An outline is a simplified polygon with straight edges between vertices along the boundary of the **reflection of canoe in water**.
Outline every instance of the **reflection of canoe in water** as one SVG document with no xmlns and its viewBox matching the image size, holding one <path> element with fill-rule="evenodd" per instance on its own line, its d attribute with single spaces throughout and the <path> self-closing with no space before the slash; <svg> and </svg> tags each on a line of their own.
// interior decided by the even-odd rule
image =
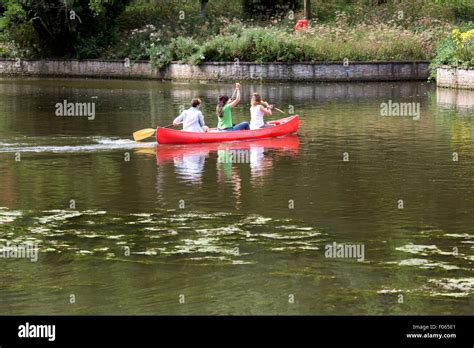
<svg viewBox="0 0 474 348">
<path fill-rule="evenodd" d="M 171 145 L 158 145 L 156 148 L 156 156 L 157 162 L 171 161 L 175 159 L 183 156 L 206 155 L 210 152 L 216 152 L 220 150 L 250 150 L 258 148 L 267 149 L 274 149 L 280 151 L 287 151 L 294 155 L 298 154 L 299 140 L 297 135 L 284 136 L 286 137 L 253 140 L 224 143 L 195 144 L 181 146 Z"/>
<path fill-rule="evenodd" d="M 188 132 L 166 128 L 162 128 L 158 127 L 156 131 L 156 138 L 158 143 L 163 144 L 183 144 L 206 143 L 231 141 L 253 139 L 260 139 L 273 137 L 277 137 L 294 133 L 298 130 L 299 120 L 298 114 L 290 117 L 268 122 L 269 124 L 273 124 L 273 127 L 252 130 L 232 131 L 218 131 L 214 129 L 206 133 Z"/>
</svg>

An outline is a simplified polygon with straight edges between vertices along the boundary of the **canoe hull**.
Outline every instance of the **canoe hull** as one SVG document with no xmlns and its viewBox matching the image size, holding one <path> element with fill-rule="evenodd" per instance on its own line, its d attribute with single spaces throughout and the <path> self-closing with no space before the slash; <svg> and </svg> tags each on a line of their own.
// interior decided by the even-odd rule
<svg viewBox="0 0 474 348">
<path fill-rule="evenodd" d="M 281 136 L 294 133 L 297 131 L 299 124 L 299 118 L 297 114 L 280 120 L 268 122 L 275 125 L 272 127 L 254 130 L 232 131 L 222 131 L 202 133 L 194 132 L 186 132 L 184 131 L 158 127 L 156 131 L 156 139 L 159 144 L 186 144 L 205 143 L 222 142 L 243 140 L 252 139 L 260 139 Z"/>
</svg>

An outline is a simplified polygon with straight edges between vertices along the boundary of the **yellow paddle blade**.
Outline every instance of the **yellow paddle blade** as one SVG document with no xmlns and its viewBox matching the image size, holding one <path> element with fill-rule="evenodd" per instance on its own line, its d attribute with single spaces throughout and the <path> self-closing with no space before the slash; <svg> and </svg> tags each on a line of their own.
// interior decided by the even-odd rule
<svg viewBox="0 0 474 348">
<path fill-rule="evenodd" d="M 143 129 L 135 132 L 133 133 L 133 137 L 135 141 L 143 140 L 144 139 L 153 136 L 156 130 L 151 128 L 146 128 L 148 129 Z"/>
<path fill-rule="evenodd" d="M 139 154 L 155 154 L 156 152 L 156 146 L 152 146 L 154 147 L 137 148 L 134 151 L 134 153 Z"/>
</svg>

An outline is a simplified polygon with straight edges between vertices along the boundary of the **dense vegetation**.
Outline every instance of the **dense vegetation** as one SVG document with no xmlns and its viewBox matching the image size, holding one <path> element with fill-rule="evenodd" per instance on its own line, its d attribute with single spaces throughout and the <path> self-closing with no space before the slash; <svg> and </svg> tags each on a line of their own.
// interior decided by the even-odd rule
<svg viewBox="0 0 474 348">
<path fill-rule="evenodd" d="M 454 29 L 450 35 L 440 41 L 435 51 L 435 56 L 431 63 L 432 72 L 432 76 L 434 76 L 436 67 L 444 65 L 454 68 L 469 68 L 474 67 L 474 29 L 470 22 L 469 24 L 460 29 Z"/>
<path fill-rule="evenodd" d="M 260 62 L 279 61 L 286 62 L 309 61 L 434 59 L 438 63 L 472 66 L 472 39 L 456 44 L 451 32 L 457 28 L 464 32 L 474 27 L 469 21 L 474 19 L 474 2 L 470 0 L 415 0 L 402 2 L 386 0 L 311 0 L 312 18 L 307 29 L 295 31 L 294 24 L 303 17 L 302 1 L 243 0 L 234 2 L 219 0 L 4 0 L 0 7 L 0 55 L 8 57 L 69 57 L 82 58 L 150 59 L 155 66 L 161 67 L 173 60 L 198 64 L 204 61 L 251 61 Z"/>
<path fill-rule="evenodd" d="M 99 56 L 104 53 L 104 48 L 116 41 L 118 37 L 118 28 L 114 20 L 122 13 L 129 1 L 125 0 L 3 0 L 0 10 L 0 54 L 18 57 L 64 57 Z"/>
</svg>

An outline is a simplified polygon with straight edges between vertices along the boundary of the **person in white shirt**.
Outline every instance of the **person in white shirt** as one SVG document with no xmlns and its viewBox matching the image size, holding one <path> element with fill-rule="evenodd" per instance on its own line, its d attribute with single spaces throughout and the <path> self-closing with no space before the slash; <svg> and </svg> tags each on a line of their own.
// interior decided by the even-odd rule
<svg viewBox="0 0 474 348">
<path fill-rule="evenodd" d="M 251 105 L 250 110 L 251 114 L 250 129 L 252 130 L 262 128 L 266 128 L 273 126 L 268 124 L 264 122 L 264 116 L 272 116 L 272 110 L 273 106 L 265 103 L 266 107 L 262 106 L 262 101 L 260 95 L 257 93 L 253 93 L 251 100 Z"/>
<path fill-rule="evenodd" d="M 195 97 L 192 101 L 192 107 L 188 109 L 183 111 L 179 116 L 174 119 L 173 125 L 176 126 L 182 123 L 183 125 L 183 131 L 194 132 L 206 132 L 210 129 L 204 124 L 204 117 L 202 113 L 199 109 L 201 104 L 201 100 Z"/>
</svg>

